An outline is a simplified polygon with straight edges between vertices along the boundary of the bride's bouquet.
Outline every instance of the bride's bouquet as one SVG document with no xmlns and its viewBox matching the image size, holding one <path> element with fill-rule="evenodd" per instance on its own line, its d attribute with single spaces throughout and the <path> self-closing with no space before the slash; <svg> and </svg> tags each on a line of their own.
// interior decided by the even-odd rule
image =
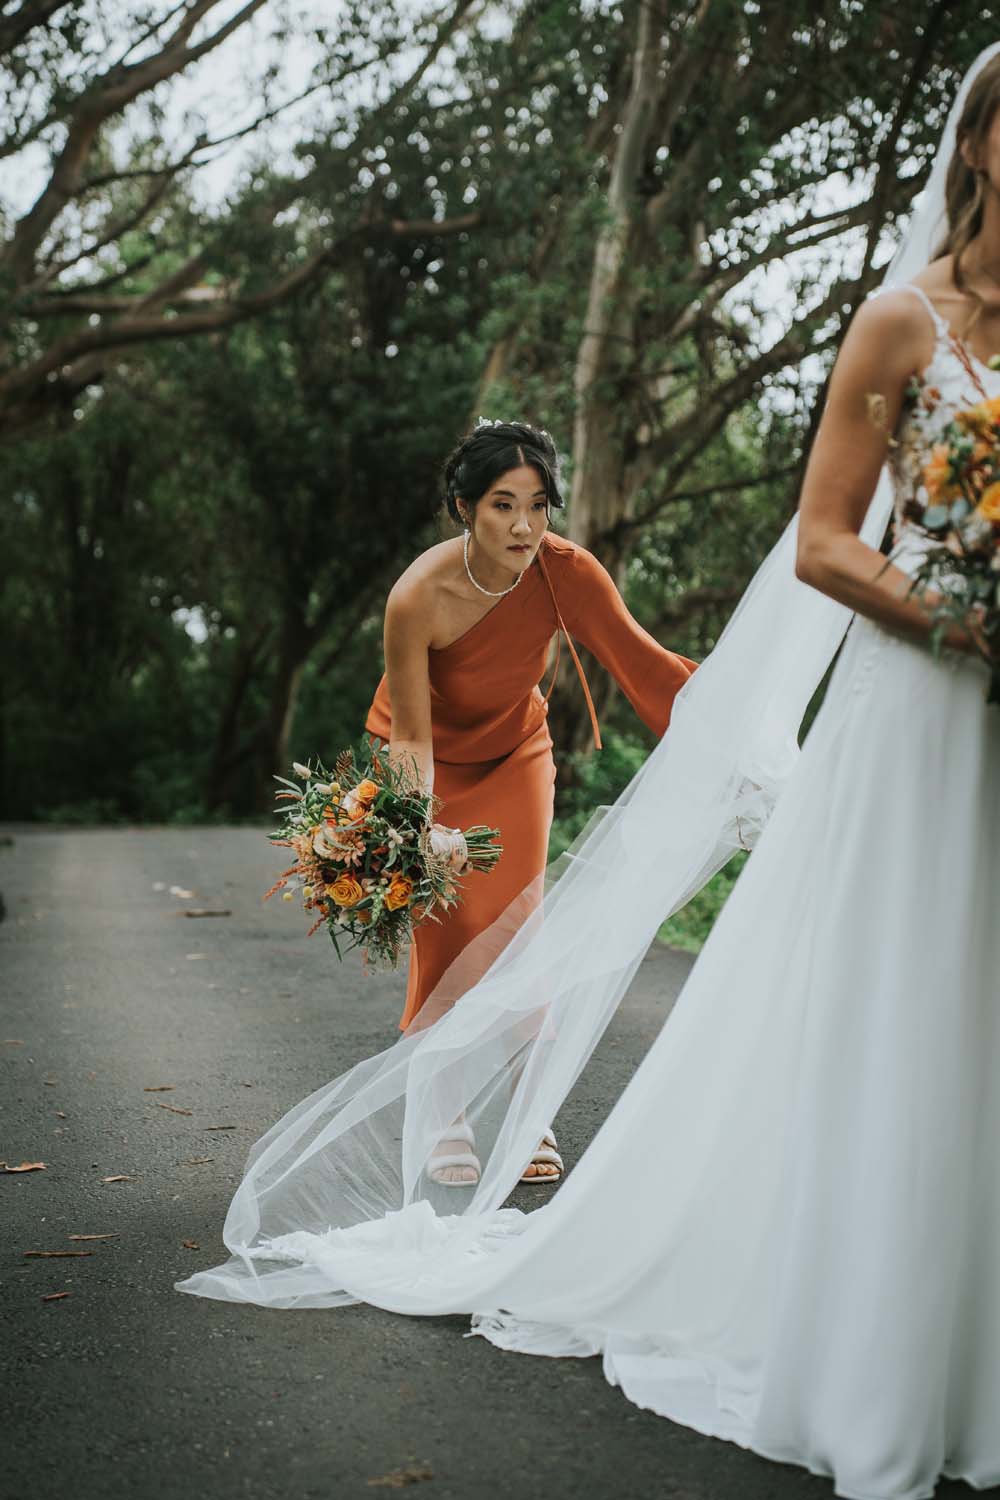
<svg viewBox="0 0 1000 1500">
<path fill-rule="evenodd" d="M 977 641 L 980 653 L 992 669 L 987 701 L 1000 704 L 1000 396 L 958 412 L 932 449 L 923 469 L 923 483 L 906 510 L 906 516 L 935 539 L 913 577 L 912 591 L 935 595 L 933 645 L 939 651 L 948 623 L 966 624 L 970 616 L 978 622 Z"/>
<path fill-rule="evenodd" d="M 307 936 L 325 923 L 339 958 L 342 940 L 347 948 L 364 947 L 366 960 L 382 968 L 397 968 L 416 926 L 459 902 L 460 874 L 456 869 L 455 844 L 462 873 L 493 870 L 502 852 L 498 830 L 481 826 L 444 832 L 432 825 L 441 800 L 415 790 L 416 778 L 409 766 L 394 765 L 368 740 L 366 765 L 359 766 L 351 749 L 339 754 L 332 774 L 317 760 L 315 766 L 292 763 L 301 785 L 279 776 L 283 821 L 268 839 L 293 849 L 297 858 L 265 895 L 265 901 L 280 888 L 286 901 L 301 892 L 305 909 L 317 914 Z"/>
</svg>

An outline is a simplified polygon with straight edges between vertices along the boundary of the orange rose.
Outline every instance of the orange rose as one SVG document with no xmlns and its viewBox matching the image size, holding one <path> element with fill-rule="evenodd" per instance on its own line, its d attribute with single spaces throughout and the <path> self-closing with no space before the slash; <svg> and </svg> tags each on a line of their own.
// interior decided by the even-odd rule
<svg viewBox="0 0 1000 1500">
<path fill-rule="evenodd" d="M 397 873 L 393 878 L 385 898 L 385 905 L 390 910 L 396 910 L 408 905 L 412 897 L 414 886 L 413 880 Z"/>
<path fill-rule="evenodd" d="M 345 873 L 339 877 L 337 881 L 326 887 L 326 893 L 339 907 L 348 908 L 355 906 L 363 897 L 364 891 L 359 881 L 349 874 Z"/>
<path fill-rule="evenodd" d="M 956 414 L 954 420 L 956 426 L 972 434 L 985 436 L 989 434 L 994 418 L 988 409 L 986 402 L 981 402 Z"/>
<path fill-rule="evenodd" d="M 945 444 L 935 444 L 932 449 L 930 457 L 923 471 L 924 481 L 931 499 L 936 500 L 948 485 L 949 473 L 949 450 Z"/>
<path fill-rule="evenodd" d="M 355 798 L 367 808 L 377 797 L 379 789 L 376 783 L 368 779 L 363 779 L 354 790 Z"/>
<path fill-rule="evenodd" d="M 975 514 L 987 521 L 1000 524 L 1000 482 L 995 482 L 986 488 L 976 509 Z"/>
</svg>

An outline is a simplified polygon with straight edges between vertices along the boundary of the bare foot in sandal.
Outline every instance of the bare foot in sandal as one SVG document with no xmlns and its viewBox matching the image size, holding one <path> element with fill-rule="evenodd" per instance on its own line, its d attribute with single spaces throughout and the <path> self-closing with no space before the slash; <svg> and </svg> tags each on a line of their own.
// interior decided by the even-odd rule
<svg viewBox="0 0 1000 1500">
<path fill-rule="evenodd" d="M 554 1133 L 550 1130 L 545 1132 L 539 1146 L 521 1176 L 521 1181 L 554 1183 L 561 1179 L 565 1168 L 556 1147 Z"/>
<path fill-rule="evenodd" d="M 432 1181 L 447 1186 L 471 1186 L 479 1181 L 481 1170 L 480 1162 L 472 1150 L 474 1138 L 471 1128 L 460 1122 L 455 1122 L 440 1139 L 435 1147 L 427 1164 L 427 1171 Z"/>
</svg>

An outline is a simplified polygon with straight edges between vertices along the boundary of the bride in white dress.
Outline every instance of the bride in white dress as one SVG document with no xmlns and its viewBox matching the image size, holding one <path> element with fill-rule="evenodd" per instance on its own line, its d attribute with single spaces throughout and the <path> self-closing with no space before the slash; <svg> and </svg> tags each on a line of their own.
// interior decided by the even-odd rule
<svg viewBox="0 0 1000 1500">
<path fill-rule="evenodd" d="M 225 1225 L 231 1261 L 178 1284 L 185 1292 L 274 1306 L 331 1306 L 362 1299 L 405 1314 L 472 1313 L 474 1330 L 505 1349 L 548 1355 L 602 1355 L 606 1377 L 635 1403 L 702 1431 L 833 1478 L 835 1494 L 855 1500 L 926 1500 L 941 1473 L 983 1488 L 1000 1480 L 1000 711 L 984 702 L 988 673 L 966 631 L 954 630 L 943 660 L 927 649 L 928 617 L 905 590 L 926 538 L 902 515 L 922 455 L 956 410 L 1000 389 L 986 361 L 1000 340 L 1000 43 L 977 59 L 953 108 L 931 182 L 886 291 L 858 312 L 839 357 L 795 524 L 764 566 L 719 646 L 679 696 L 670 730 L 619 803 L 595 821 L 557 872 L 546 899 L 488 971 L 457 1003 L 292 1109 L 254 1148 Z M 764 832 L 661 1034 L 581 1161 L 552 1200 L 527 1217 L 500 1206 L 614 1010 L 659 922 L 761 828 Z M 423 1172 L 436 1140 L 459 1118 L 474 1132 L 483 1170 L 479 1184 L 450 1194 Z M 956 287 L 951 257 L 933 259 L 956 139 L 967 156 L 951 172 L 980 195 Z M 850 623 L 826 700 L 800 757 L 794 741 L 802 710 Z M 940 392 L 930 428 L 917 422 L 903 394 L 915 370 Z M 893 565 L 877 554 L 889 503 L 895 510 Z M 872 395 L 882 396 L 895 447 L 870 419 Z"/>
</svg>

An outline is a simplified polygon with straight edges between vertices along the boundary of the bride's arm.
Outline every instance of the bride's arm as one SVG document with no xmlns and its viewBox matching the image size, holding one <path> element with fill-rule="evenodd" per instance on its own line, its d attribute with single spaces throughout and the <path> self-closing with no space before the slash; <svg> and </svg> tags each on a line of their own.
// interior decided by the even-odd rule
<svg viewBox="0 0 1000 1500">
<path fill-rule="evenodd" d="M 807 467 L 800 504 L 797 573 L 801 579 L 859 613 L 913 639 L 928 639 L 933 623 L 927 611 L 915 598 L 906 598 L 911 579 L 858 535 L 901 411 L 905 389 L 915 371 L 924 367 L 932 351 L 932 336 L 926 312 L 912 293 L 887 292 L 863 305 L 855 315 L 839 353 L 831 379 L 828 397 Z M 958 624 L 947 627 L 945 645 L 974 651 L 973 637 Z M 882 409 L 873 420 L 873 396 Z"/>
</svg>

